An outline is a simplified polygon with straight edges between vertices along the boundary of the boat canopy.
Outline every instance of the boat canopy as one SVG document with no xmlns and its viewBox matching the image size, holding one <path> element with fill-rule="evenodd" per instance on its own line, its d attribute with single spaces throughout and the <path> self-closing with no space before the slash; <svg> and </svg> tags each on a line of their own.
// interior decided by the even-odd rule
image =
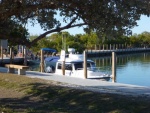
<svg viewBox="0 0 150 113">
<path fill-rule="evenodd" d="M 54 53 L 52 52 L 57 52 L 57 50 L 56 49 L 48 48 L 42 48 L 41 50 L 48 52 Z"/>
<path fill-rule="evenodd" d="M 53 56 L 51 57 L 46 57 L 45 60 L 47 62 L 56 62 L 61 58 L 57 56 Z"/>
</svg>

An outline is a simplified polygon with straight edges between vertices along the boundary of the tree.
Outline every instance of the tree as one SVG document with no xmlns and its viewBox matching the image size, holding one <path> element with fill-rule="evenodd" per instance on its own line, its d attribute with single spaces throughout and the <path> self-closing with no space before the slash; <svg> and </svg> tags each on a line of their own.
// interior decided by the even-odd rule
<svg viewBox="0 0 150 113">
<path fill-rule="evenodd" d="M 140 19 L 141 14 L 149 16 L 150 12 L 150 8 L 149 6 L 150 4 L 149 0 L 100 0 L 102 1 L 96 0 L 1 0 L 0 3 L 0 22 L 4 22 L 8 19 L 10 19 L 15 22 L 19 25 L 26 25 L 26 24 L 29 20 L 34 26 L 35 22 L 37 22 L 42 26 L 40 27 L 46 31 L 30 43 L 26 43 L 27 46 L 31 46 L 39 40 L 43 38 L 47 35 L 54 32 L 59 32 L 65 29 L 68 29 L 73 27 L 80 26 L 78 27 L 84 26 L 86 32 L 93 30 L 95 33 L 96 31 L 100 38 L 100 36 L 106 35 L 106 37 L 115 34 L 123 34 L 128 33 L 129 30 L 133 27 L 137 25 L 136 21 Z M 61 23 L 62 23 L 59 18 L 56 18 L 56 15 L 61 16 L 64 23 L 65 21 L 66 25 L 62 26 Z"/>
<path fill-rule="evenodd" d="M 144 46 L 149 47 L 150 45 L 150 32 L 143 32 L 143 33 L 138 35 L 139 40 L 140 38 L 140 43 Z"/>
<path fill-rule="evenodd" d="M 11 46 L 13 45 L 14 46 L 18 44 L 16 43 L 24 45 L 25 44 L 29 42 L 29 38 L 28 40 L 29 36 L 28 38 L 29 35 L 26 29 L 17 23 L 13 21 L 8 19 L 9 20 L 3 21 L 5 22 L 0 22 L 0 39 L 8 39 L 9 43 L 10 41 L 9 46 Z M 14 38 L 15 36 L 15 40 Z"/>
</svg>

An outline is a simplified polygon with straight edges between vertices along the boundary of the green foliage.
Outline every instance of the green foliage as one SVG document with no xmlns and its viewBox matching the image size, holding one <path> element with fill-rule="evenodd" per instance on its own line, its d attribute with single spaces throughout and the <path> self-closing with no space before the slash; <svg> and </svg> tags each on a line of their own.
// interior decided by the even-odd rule
<svg viewBox="0 0 150 113">
<path fill-rule="evenodd" d="M 149 45 L 150 47 L 150 32 L 143 32 L 143 33 L 138 35 L 139 39 L 140 37 L 141 44 L 142 44 L 148 47 Z"/>
<path fill-rule="evenodd" d="M 97 44 L 99 44 L 98 40 L 98 36 L 95 34 L 97 33 L 91 32 L 90 33 L 88 36 L 88 44 L 87 44 L 89 49 L 90 48 L 94 45 Z"/>
<path fill-rule="evenodd" d="M 31 50 L 35 52 L 39 52 L 41 48 L 55 48 L 56 43 L 54 42 L 52 42 L 46 38 L 42 39 L 36 43 L 36 44 L 31 47 Z M 33 35 L 32 37 L 34 37 Z"/>
<path fill-rule="evenodd" d="M 19 25 L 19 26 L 13 29 L 10 33 L 11 34 L 9 34 L 12 39 L 11 40 L 15 39 L 15 41 L 8 41 L 13 44 L 10 45 L 14 45 L 12 46 L 17 45 L 18 45 L 18 41 L 19 43 L 20 41 L 19 45 L 20 44 L 25 44 L 25 41 L 28 41 L 28 36 L 29 34 L 26 29 Z"/>
<path fill-rule="evenodd" d="M 35 36 L 31 35 L 29 38 L 30 42 L 31 41 L 37 38 L 39 36 L 37 35 L 33 35 Z"/>
<path fill-rule="evenodd" d="M 20 24 L 12 20 L 8 19 L 8 20 L 1 22 L 0 23 L 0 36 L 1 36 L 0 38 L 4 39 L 8 39 L 9 45 L 10 46 L 14 46 L 20 44 L 24 44 L 28 42 L 29 42 L 28 35 L 29 37 L 29 34 L 26 28 L 24 27 Z"/>
<path fill-rule="evenodd" d="M 21 25 L 23 29 L 29 21 L 33 26 L 38 23 L 44 31 L 46 32 L 42 34 L 35 40 L 31 40 L 33 41 L 29 43 L 25 38 L 22 39 L 23 43 L 29 46 L 37 42 L 48 35 L 48 34 L 56 32 L 60 32 L 63 30 L 75 27 L 79 27 L 84 26 L 86 32 L 90 33 L 92 31 L 91 30 L 97 33 L 99 37 L 107 39 L 111 36 L 111 37 L 116 38 L 124 34 L 127 35 L 131 35 L 130 29 L 137 25 L 137 20 L 139 20 L 141 15 L 145 15 L 149 16 L 150 14 L 150 6 L 149 8 L 150 3 L 149 0 L 104 0 L 100 2 L 99 0 L 78 0 L 74 1 L 70 0 L 35 0 L 11 0 L 7 1 L 5 0 L 1 0 L 0 3 L 0 28 L 4 31 L 11 30 L 11 27 L 6 27 L 5 24 L 3 26 L 2 24 L 7 21 L 10 20 L 18 25 Z M 13 32 L 15 33 L 12 35 L 18 36 L 18 33 Z M 16 26 L 14 23 L 13 25 L 14 29 Z M 94 43 L 90 41 L 91 46 Z M 8 39 L 8 37 L 4 37 L 2 38 Z M 15 38 L 14 36 L 13 39 Z"/>
<path fill-rule="evenodd" d="M 46 47 L 50 48 L 54 48 L 58 50 L 60 52 L 63 46 L 62 44 L 65 43 L 66 47 L 66 51 L 69 48 L 75 48 L 77 52 L 81 53 L 86 49 L 95 49 L 93 48 L 95 45 L 108 44 L 129 44 L 133 47 L 138 47 L 142 46 L 149 47 L 150 45 L 150 33 L 148 32 L 142 32 L 144 33 L 137 35 L 138 34 L 133 34 L 135 35 L 129 37 L 125 36 L 121 36 L 113 39 L 107 39 L 103 42 L 102 40 L 104 39 L 98 38 L 98 37 L 95 32 L 91 32 L 90 34 L 82 34 L 84 35 L 79 34 L 75 35 L 76 36 L 71 35 L 67 32 L 63 32 L 63 33 L 56 33 L 39 41 L 38 41 L 37 45 L 32 46 L 31 50 L 32 49 L 34 51 L 38 51 L 42 48 Z M 62 42 L 62 34 L 64 33 L 66 35 L 65 38 L 64 42 Z M 36 36 L 31 36 L 34 37 Z"/>
</svg>

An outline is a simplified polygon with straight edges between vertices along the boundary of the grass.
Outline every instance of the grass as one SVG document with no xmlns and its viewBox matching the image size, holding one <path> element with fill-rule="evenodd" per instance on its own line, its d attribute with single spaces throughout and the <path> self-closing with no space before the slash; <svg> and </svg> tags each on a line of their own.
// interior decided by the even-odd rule
<svg viewBox="0 0 150 113">
<path fill-rule="evenodd" d="M 99 93 L 89 92 L 91 91 L 79 90 L 75 89 L 61 86 L 61 83 L 56 82 L 52 81 L 41 80 L 41 79 L 30 78 L 23 76 L 16 75 L 14 74 L 0 73 L 0 113 L 150 113 L 150 98 L 146 97 L 142 97 L 124 96 L 115 94 Z"/>
</svg>

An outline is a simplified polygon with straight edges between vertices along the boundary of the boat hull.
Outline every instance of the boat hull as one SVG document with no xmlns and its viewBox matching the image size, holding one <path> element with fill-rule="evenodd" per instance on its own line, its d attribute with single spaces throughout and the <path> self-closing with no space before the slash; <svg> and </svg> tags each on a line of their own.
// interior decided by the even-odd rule
<svg viewBox="0 0 150 113">
<path fill-rule="evenodd" d="M 17 57 L 13 59 L 12 58 L 12 63 L 15 64 L 21 65 L 24 64 L 24 58 L 22 57 Z M 0 66 L 5 66 L 5 64 L 10 64 L 11 62 L 11 61 L 9 57 L 5 57 L 7 58 L 0 59 Z"/>
</svg>

